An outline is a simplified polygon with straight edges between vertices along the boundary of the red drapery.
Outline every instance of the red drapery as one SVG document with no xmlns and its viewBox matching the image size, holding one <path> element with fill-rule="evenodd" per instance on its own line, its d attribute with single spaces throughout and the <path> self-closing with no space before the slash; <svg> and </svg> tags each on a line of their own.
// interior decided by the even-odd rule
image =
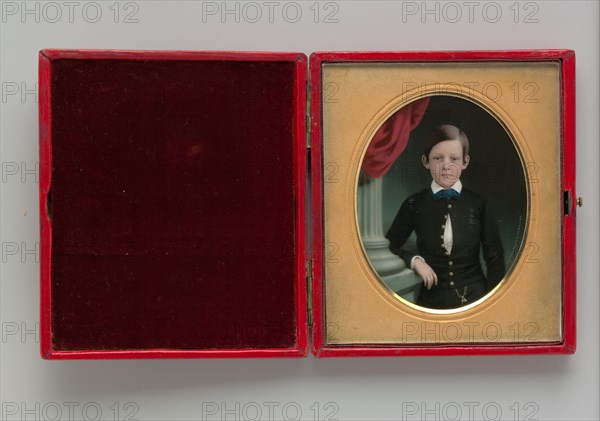
<svg viewBox="0 0 600 421">
<path fill-rule="evenodd" d="M 429 103 L 429 98 L 427 97 L 422 99 L 412 102 L 399 110 L 388 119 L 375 134 L 367 150 L 362 166 L 362 170 L 371 177 L 376 178 L 384 176 L 396 159 L 406 147 L 411 131 L 419 124 L 426 110 Z"/>
</svg>

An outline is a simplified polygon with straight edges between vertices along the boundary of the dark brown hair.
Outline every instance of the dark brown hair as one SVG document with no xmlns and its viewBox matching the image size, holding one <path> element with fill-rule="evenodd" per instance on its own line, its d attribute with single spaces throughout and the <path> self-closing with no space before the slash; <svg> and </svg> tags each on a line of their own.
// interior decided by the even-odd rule
<svg viewBox="0 0 600 421">
<path fill-rule="evenodd" d="M 425 139 L 425 150 L 424 154 L 427 161 L 429 160 L 429 155 L 434 146 L 442 141 L 451 140 L 458 140 L 461 142 L 463 149 L 463 161 L 469 153 L 469 141 L 465 133 L 460 129 L 453 125 L 445 124 L 437 127 L 429 133 Z"/>
</svg>

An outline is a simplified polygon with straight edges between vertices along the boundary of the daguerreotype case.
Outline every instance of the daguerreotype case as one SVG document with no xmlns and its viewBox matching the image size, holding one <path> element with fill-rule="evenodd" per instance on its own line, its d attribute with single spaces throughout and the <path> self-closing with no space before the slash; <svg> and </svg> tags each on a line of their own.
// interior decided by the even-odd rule
<svg viewBox="0 0 600 421">
<path fill-rule="evenodd" d="M 40 59 L 41 353 L 47 359 L 124 358 L 265 357 L 338 356 L 573 353 L 575 349 L 575 210 L 580 201 L 575 192 L 575 54 L 569 50 L 454 52 L 314 53 L 309 60 L 301 53 L 77 50 L 41 50 Z"/>
</svg>

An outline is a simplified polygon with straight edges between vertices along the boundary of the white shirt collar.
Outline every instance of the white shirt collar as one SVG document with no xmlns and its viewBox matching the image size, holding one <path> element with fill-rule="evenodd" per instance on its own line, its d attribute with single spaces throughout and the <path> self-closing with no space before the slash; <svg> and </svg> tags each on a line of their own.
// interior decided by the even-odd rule
<svg viewBox="0 0 600 421">
<path fill-rule="evenodd" d="M 439 185 L 435 180 L 433 180 L 431 185 L 431 189 L 433 193 L 434 194 L 442 190 L 444 190 L 444 188 Z M 449 187 L 460 193 L 462 189 L 462 184 L 459 178 L 451 187 Z"/>
</svg>

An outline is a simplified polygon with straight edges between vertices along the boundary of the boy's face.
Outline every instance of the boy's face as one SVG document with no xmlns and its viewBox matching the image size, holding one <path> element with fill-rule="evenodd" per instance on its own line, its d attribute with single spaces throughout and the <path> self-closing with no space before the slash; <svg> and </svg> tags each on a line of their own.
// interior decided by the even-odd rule
<svg viewBox="0 0 600 421">
<path fill-rule="evenodd" d="M 462 170 L 466 169 L 470 159 L 469 155 L 463 157 L 463 146 L 459 140 L 448 140 L 437 143 L 431 150 L 428 157 L 422 156 L 423 164 L 430 171 L 433 178 L 440 186 L 446 189 L 455 184 L 462 174 Z"/>
</svg>

